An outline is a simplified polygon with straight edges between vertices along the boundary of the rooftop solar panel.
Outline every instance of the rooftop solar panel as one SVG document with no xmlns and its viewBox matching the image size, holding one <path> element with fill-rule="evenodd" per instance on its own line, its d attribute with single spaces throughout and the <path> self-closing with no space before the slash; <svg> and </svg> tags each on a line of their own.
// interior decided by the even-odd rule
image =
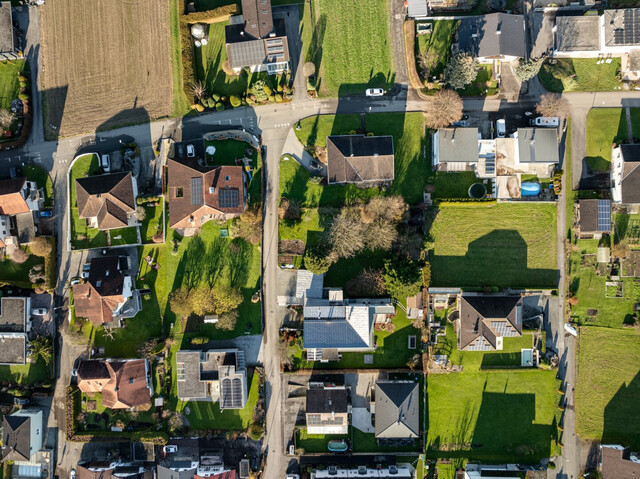
<svg viewBox="0 0 640 479">
<path fill-rule="evenodd" d="M 191 179 L 191 205 L 199 205 L 203 204 L 202 181 L 202 177 L 195 177 Z"/>
<path fill-rule="evenodd" d="M 219 207 L 224 208 L 234 208 L 239 206 L 239 193 L 238 189 L 232 188 L 228 189 L 220 189 L 218 203 L 219 201 Z"/>
<path fill-rule="evenodd" d="M 610 231 L 611 227 L 611 217 L 610 204 L 609 200 L 598 200 L 598 231 Z"/>
</svg>

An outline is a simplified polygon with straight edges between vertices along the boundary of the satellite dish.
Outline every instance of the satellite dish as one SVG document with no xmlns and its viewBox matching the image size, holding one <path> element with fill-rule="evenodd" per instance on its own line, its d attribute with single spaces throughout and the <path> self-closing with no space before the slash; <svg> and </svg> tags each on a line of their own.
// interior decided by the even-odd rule
<svg viewBox="0 0 640 479">
<path fill-rule="evenodd" d="M 211 145 L 206 148 L 206 153 L 209 155 L 214 155 L 216 151 L 216 150 L 215 146 Z"/>
<path fill-rule="evenodd" d="M 205 28 L 203 24 L 195 23 L 197 24 L 192 25 L 191 29 L 191 33 L 193 37 L 199 40 L 203 39 L 205 37 L 206 31 L 205 33 Z"/>
<path fill-rule="evenodd" d="M 197 47 L 201 47 L 201 41 L 199 40 L 195 40 L 194 44 L 196 48 Z"/>
</svg>

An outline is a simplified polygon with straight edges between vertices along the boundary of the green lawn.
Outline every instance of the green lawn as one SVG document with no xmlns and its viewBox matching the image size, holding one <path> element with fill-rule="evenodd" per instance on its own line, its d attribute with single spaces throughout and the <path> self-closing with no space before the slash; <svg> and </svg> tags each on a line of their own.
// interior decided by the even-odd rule
<svg viewBox="0 0 640 479">
<path fill-rule="evenodd" d="M 371 132 L 375 135 L 392 135 L 394 140 L 395 162 L 395 178 L 391 186 L 386 190 L 388 194 L 401 194 L 410 205 L 420 201 L 430 172 L 429 139 L 424 136 L 423 116 L 419 113 L 388 113 L 386 114 L 367 114 L 365 118 L 367 132 Z M 366 199 L 378 193 L 378 189 L 361 189 L 354 185 L 335 185 L 323 187 L 319 185 L 308 183 L 309 174 L 292 160 L 281 162 L 280 194 L 297 200 L 306 207 L 323 206 L 341 206 L 359 199 Z M 302 145 L 311 147 L 315 146 L 326 147 L 326 137 L 333 134 L 347 134 L 361 129 L 361 120 L 359 115 L 321 115 L 306 118 L 300 122 L 301 129 L 295 132 Z"/>
<path fill-rule="evenodd" d="M 390 26 L 390 10 L 388 0 L 354 0 L 350 2 L 342 2 L 338 0 L 313 0 L 313 19 L 312 58 L 319 72 L 317 87 L 322 96 L 343 96 L 353 94 L 364 94 L 365 89 L 371 87 L 382 87 L 388 90 L 395 82 Z"/>
<path fill-rule="evenodd" d="M 256 372 L 247 378 L 249 385 L 247 402 L 244 408 L 240 410 L 227 410 L 221 411 L 218 403 L 207 402 L 201 401 L 177 402 L 176 411 L 185 414 L 190 423 L 191 429 L 212 429 L 236 431 L 245 430 L 251 424 L 251 420 L 258 400 L 259 388 L 259 377 Z M 184 410 L 188 406 L 191 412 L 187 415 Z M 174 382 L 173 386 L 178 387 Z"/>
<path fill-rule="evenodd" d="M 43 189 L 45 195 L 44 204 L 44 208 L 51 208 L 53 205 L 53 190 L 52 181 L 47 171 L 38 166 L 32 165 L 25 165 L 23 168 L 23 172 L 26 178 L 31 181 L 35 181 L 39 187 Z"/>
<path fill-rule="evenodd" d="M 87 414 L 85 425 L 91 425 L 91 429 L 98 428 L 102 430 L 107 431 L 119 421 L 123 422 L 126 425 L 133 421 L 137 422 L 135 426 L 137 430 L 156 426 L 152 416 L 155 411 L 152 407 L 147 411 L 140 411 L 136 413 L 132 413 L 125 410 L 115 410 L 105 407 L 102 402 L 102 393 L 86 394 L 81 392 L 81 410 Z M 96 408 L 93 412 L 88 410 L 88 401 L 96 401 Z M 102 417 L 102 413 L 107 413 L 108 419 Z"/>
<path fill-rule="evenodd" d="M 469 198 L 468 192 L 471 185 L 483 181 L 478 179 L 474 172 L 470 171 L 466 172 L 447 172 L 437 171 L 428 181 L 434 185 L 434 191 L 432 194 L 432 199 L 444 199 Z M 487 182 L 487 191 L 490 191 L 491 184 Z"/>
<path fill-rule="evenodd" d="M 443 72 L 446 65 L 449 60 L 451 53 L 452 36 L 458 28 L 459 20 L 440 20 L 432 22 L 433 28 L 431 35 L 417 35 L 416 47 L 418 56 L 422 54 L 428 50 L 434 54 L 437 58 L 437 63 L 431 73 L 431 77 L 439 78 Z"/>
<path fill-rule="evenodd" d="M 299 32 L 302 45 L 302 49 L 301 54 L 305 61 L 312 61 L 311 50 L 312 35 L 311 14 L 311 7 L 310 3 L 305 2 L 302 4 L 298 5 L 300 21 L 300 25 Z M 276 4 L 273 1 L 272 4 Z"/>
<path fill-rule="evenodd" d="M 612 143 L 618 143 L 628 138 L 626 117 L 624 109 L 618 108 L 594 108 L 589 111 L 587 118 L 587 133 L 586 160 L 590 168 L 595 171 L 605 172 L 609 171 L 610 167 L 612 148 Z"/>
<path fill-rule="evenodd" d="M 16 263 L 7 258 L 7 259 L 0 261 L 0 284 L 5 283 L 24 288 L 32 288 L 33 286 L 29 280 L 29 272 L 35 265 L 44 265 L 44 258 L 34 255 L 30 255 L 24 263 Z M 27 248 L 27 253 L 29 252 Z"/>
<path fill-rule="evenodd" d="M 566 197 L 566 216 L 567 238 L 571 238 L 571 232 L 574 216 L 574 205 L 576 201 L 577 192 L 572 189 L 573 182 L 572 179 L 572 158 L 573 154 L 572 145 L 572 121 L 570 117 L 567 120 L 566 140 L 565 153 L 565 160 L 563 163 L 563 167 L 565 172 L 566 184 L 567 185 L 565 193 Z"/>
<path fill-rule="evenodd" d="M 415 335 L 420 338 L 420 331 L 413 327 L 402 309 L 396 308 L 397 314 L 393 321 L 395 328 L 394 332 L 380 331 L 375 331 L 375 341 L 377 345 L 376 351 L 369 353 L 342 353 L 341 361 L 333 361 L 322 365 L 322 369 L 379 368 L 406 367 L 406 363 L 412 355 L 419 353 L 418 349 L 408 350 L 408 335 Z M 304 359 L 305 354 L 302 348 L 303 344 L 299 343 L 288 347 L 288 352 L 293 355 L 295 369 L 310 369 L 319 367 L 317 362 L 308 362 Z M 364 354 L 373 354 L 373 364 L 364 364 Z M 345 277 L 352 277 L 345 273 Z M 337 286 L 327 281 L 332 286 Z"/>
<path fill-rule="evenodd" d="M 378 446 L 374 433 L 366 433 L 352 426 L 351 431 L 353 448 L 353 452 L 357 453 L 374 452 L 372 453 L 395 452 L 420 452 L 420 447 L 417 441 L 414 441 L 414 446 Z M 420 411 L 422 414 L 422 407 L 420 407 Z"/>
<path fill-rule="evenodd" d="M 579 339 L 579 359 L 575 394 L 576 400 L 576 432 L 581 438 L 598 440 L 610 444 L 624 444 L 636 450 L 640 447 L 640 413 L 637 405 L 640 400 L 640 375 L 637 368 L 640 363 L 640 335 L 637 330 L 631 329 L 620 330 L 595 327 L 581 327 Z"/>
<path fill-rule="evenodd" d="M 553 92 L 588 91 L 610 91 L 622 88 L 619 73 L 621 63 L 619 58 L 613 58 L 611 63 L 596 64 L 597 59 L 576 59 L 557 59 L 555 66 L 546 61 L 540 70 L 539 79 L 546 90 Z"/>
<path fill-rule="evenodd" d="M 556 204 L 496 204 L 492 203 L 464 204 L 441 203 L 431 229 L 430 236 L 434 243 L 430 257 L 432 268 L 432 285 L 439 286 L 475 287 L 486 286 L 509 287 L 555 287 L 557 283 L 556 258 Z"/>
<path fill-rule="evenodd" d="M 252 147 L 246 142 L 233 139 L 228 139 L 224 140 L 215 140 L 205 141 L 205 148 L 211 146 L 216 148 L 214 155 L 210 155 L 206 154 L 206 160 L 208 165 L 236 165 L 236 159 L 241 159 L 247 157 L 246 150 L 248 147 L 251 151 L 251 153 L 248 157 L 252 159 L 254 165 L 258 154 L 256 149 Z"/>
<path fill-rule="evenodd" d="M 13 366 L 5 365 L 0 366 L 0 376 L 6 381 L 13 385 L 46 385 L 50 386 L 53 382 L 51 374 L 51 365 L 46 365 L 44 361 L 39 358 L 36 362 Z"/>
<path fill-rule="evenodd" d="M 481 64 L 479 67 L 477 76 L 475 80 L 464 88 L 457 91 L 463 96 L 490 96 L 499 92 L 497 85 L 497 81 L 494 79 L 492 65 Z"/>
<path fill-rule="evenodd" d="M 140 230 L 143 243 L 152 243 L 153 236 L 158 232 L 162 232 L 163 226 L 163 215 L 162 217 L 163 210 L 162 199 L 157 202 L 152 202 L 143 204 L 145 211 L 145 218 L 141 223 Z M 157 206 L 151 206 L 151 203 L 157 203 Z"/>
<path fill-rule="evenodd" d="M 169 22 L 170 24 L 170 34 L 172 62 L 173 92 L 173 116 L 177 117 L 182 116 L 189 111 L 189 103 L 182 87 L 183 76 L 182 71 L 182 63 L 180 29 L 180 16 L 185 5 L 179 0 L 170 0 L 169 4 L 170 12 Z"/>
<path fill-rule="evenodd" d="M 0 109 L 9 109 L 12 101 L 17 98 L 20 91 L 19 81 L 18 77 L 23 70 L 27 67 L 26 60 L 16 60 L 14 61 L 4 61 L 0 62 Z"/>
<path fill-rule="evenodd" d="M 296 447 L 304 449 L 305 453 L 328 453 L 328 443 L 332 440 L 341 440 L 343 439 L 347 441 L 350 439 L 350 435 L 323 435 L 307 434 L 306 428 L 301 428 L 296 433 Z"/>
<path fill-rule="evenodd" d="M 613 328 L 620 328 L 625 323 L 633 323 L 632 316 L 634 312 L 633 308 L 634 302 L 640 302 L 640 280 L 629 278 L 621 278 L 624 283 L 623 290 L 624 298 L 605 298 L 605 284 L 608 280 L 606 275 L 598 275 L 594 264 L 581 264 L 582 253 L 588 253 L 592 254 L 596 252 L 598 240 L 578 240 L 575 251 L 571 253 L 569 260 L 569 270 L 570 276 L 569 291 L 577 300 L 577 304 L 571 304 L 571 317 L 573 321 L 583 324 L 602 326 Z"/>
<path fill-rule="evenodd" d="M 558 402 L 556 372 L 552 370 L 521 370 L 482 372 L 465 371 L 460 373 L 434 374 L 428 376 L 428 421 L 427 456 L 435 458 L 450 458 L 456 460 L 470 459 L 485 462 L 525 462 L 534 463 L 555 453 L 556 417 L 559 412 L 555 406 Z"/>
</svg>

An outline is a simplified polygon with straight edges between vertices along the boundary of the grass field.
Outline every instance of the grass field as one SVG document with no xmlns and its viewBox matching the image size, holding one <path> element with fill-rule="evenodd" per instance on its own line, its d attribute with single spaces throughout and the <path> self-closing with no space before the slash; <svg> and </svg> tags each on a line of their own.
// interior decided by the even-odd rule
<svg viewBox="0 0 640 479">
<path fill-rule="evenodd" d="M 0 376 L 6 381 L 13 385 L 50 385 L 53 381 L 51 375 L 51 365 L 47 366 L 43 360 L 39 359 L 34 363 L 28 363 L 24 365 L 18 365 L 14 366 L 4 365 L 0 366 Z"/>
<path fill-rule="evenodd" d="M 296 433 L 296 447 L 305 449 L 305 453 L 328 453 L 328 443 L 332 440 L 350 440 L 350 435 L 324 435 L 308 434 L 306 428 L 301 428 Z"/>
<path fill-rule="evenodd" d="M 538 76 L 545 89 L 552 92 L 589 91 L 610 91 L 622 88 L 619 73 L 621 63 L 619 58 L 613 58 L 611 63 L 596 64 L 597 59 L 576 59 L 558 59 L 556 64 L 552 65 L 547 62 L 543 64 Z"/>
<path fill-rule="evenodd" d="M 9 109 L 13 100 L 17 98 L 20 91 L 18 75 L 26 68 L 26 60 L 16 60 L 14 61 L 4 61 L 0 62 L 0 109 Z"/>
<path fill-rule="evenodd" d="M 556 257 L 556 206 L 539 204 L 453 204 L 441 203 L 431 229 L 431 236 L 434 243 L 433 252 L 430 256 L 432 268 L 432 285 L 439 286 L 477 287 L 482 286 L 513 287 L 553 287 L 557 284 Z"/>
<path fill-rule="evenodd" d="M 419 113 L 387 113 L 385 114 L 369 114 L 365 116 L 367 132 L 371 132 L 375 135 L 392 135 L 394 140 L 395 162 L 395 179 L 387 191 L 390 194 L 401 194 L 410 205 L 420 201 L 430 172 L 429 139 L 424 136 L 423 116 Z M 339 206 L 359 198 L 364 199 L 376 193 L 376 189 L 361 190 L 354 185 L 343 186 L 335 185 L 325 187 L 308 184 L 308 174 L 302 169 L 293 165 L 294 161 L 281 161 L 280 193 L 298 200 L 305 206 Z M 300 122 L 301 129 L 296 131 L 296 135 L 303 145 L 326 147 L 326 137 L 332 134 L 345 134 L 361 128 L 361 120 L 359 115 L 320 115 L 306 118 Z"/>
<path fill-rule="evenodd" d="M 173 93 L 175 88 L 173 77 L 178 71 L 173 65 L 172 43 L 170 39 L 171 30 L 175 30 L 175 19 L 171 26 L 170 0 L 129 0 L 125 2 L 100 1 L 92 5 L 91 15 L 87 15 L 87 4 L 82 0 L 61 0 L 45 4 L 42 13 L 42 36 L 52 41 L 42 42 L 44 100 L 46 105 L 44 124 L 49 136 L 66 136 L 91 131 L 108 129 L 170 115 L 174 109 Z M 57 126 L 57 130 L 48 129 L 50 124 Z"/>
<path fill-rule="evenodd" d="M 475 80 L 464 88 L 457 91 L 463 96 L 488 96 L 496 94 L 499 91 L 497 82 L 493 76 L 493 69 L 492 65 L 482 64 L 479 67 L 477 76 Z"/>
<path fill-rule="evenodd" d="M 587 132 L 586 161 L 591 169 L 597 171 L 609 171 L 610 167 L 612 147 L 612 143 L 617 143 L 628 138 L 627 129 L 626 117 L 624 109 L 618 108 L 594 108 L 589 111 L 587 118 Z"/>
<path fill-rule="evenodd" d="M 390 88 L 395 80 L 390 31 L 390 10 L 388 0 L 355 0 L 346 3 L 338 0 L 313 0 L 313 20 L 312 57 L 320 75 L 316 85 L 321 96 L 343 96 L 353 94 L 364 94 L 365 88 L 376 87 Z"/>
<path fill-rule="evenodd" d="M 600 440 L 604 443 L 629 445 L 634 450 L 640 449 L 640 414 L 637 405 L 640 400 L 640 374 L 638 368 L 640 361 L 640 335 L 637 330 L 631 329 L 620 330 L 595 327 L 581 327 L 579 339 L 579 356 L 576 391 L 576 433 L 585 438 Z"/>
<path fill-rule="evenodd" d="M 556 427 L 557 382 L 555 371 L 527 370 L 514 369 L 510 371 L 474 372 L 466 371 L 455 373 L 429 376 L 427 389 L 428 399 L 428 418 L 427 457 L 450 458 L 455 461 L 470 459 L 489 462 L 535 462 L 554 454 Z"/>
</svg>

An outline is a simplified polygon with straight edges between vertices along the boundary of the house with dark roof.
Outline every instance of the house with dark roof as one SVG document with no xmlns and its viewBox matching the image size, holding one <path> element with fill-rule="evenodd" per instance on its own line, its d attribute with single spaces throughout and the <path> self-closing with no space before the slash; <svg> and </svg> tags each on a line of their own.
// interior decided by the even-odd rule
<svg viewBox="0 0 640 479">
<path fill-rule="evenodd" d="M 2 426 L 2 461 L 12 461 L 19 464 L 36 464 L 36 454 L 42 449 L 44 432 L 43 415 L 41 410 L 28 408 L 20 410 L 9 415 L 4 416 Z"/>
<path fill-rule="evenodd" d="M 394 149 L 392 136 L 339 135 L 326 137 L 327 170 L 328 184 L 362 183 L 390 183 L 394 178 Z"/>
<path fill-rule="evenodd" d="M 225 29 L 225 38 L 228 62 L 230 67 L 238 74 L 245 66 L 254 71 L 265 71 L 270 74 L 274 74 L 289 70 L 289 53 L 285 18 L 274 19 L 272 14 L 271 0 L 242 0 L 242 16 L 232 17 Z"/>
<path fill-rule="evenodd" d="M 375 391 L 375 436 L 379 445 L 400 445 L 413 442 L 420 435 L 419 408 L 419 390 L 417 382 L 406 381 L 377 380 Z"/>
<path fill-rule="evenodd" d="M 602 475 L 602 479 L 637 479 L 640 475 L 640 455 L 636 453 L 631 452 L 630 448 L 619 445 L 604 445 L 600 445 L 601 459 L 599 466 Z"/>
<path fill-rule="evenodd" d="M 102 393 L 102 404 L 106 407 L 113 409 L 130 409 L 150 404 L 153 393 L 150 365 L 146 359 L 126 359 L 122 360 L 106 359 L 80 361 L 77 370 L 77 378 L 78 388 L 85 393 Z"/>
<path fill-rule="evenodd" d="M 233 348 L 203 351 L 196 351 L 180 350 L 176 354 L 178 398 L 183 401 L 197 401 L 218 402 L 221 410 L 230 409 L 241 409 L 245 407 L 248 396 L 248 387 L 244 351 Z"/>
<path fill-rule="evenodd" d="M 611 198 L 614 203 L 626 205 L 633 212 L 637 212 L 640 205 L 640 145 L 636 144 L 623 144 L 613 149 L 612 156 L 610 175 Z"/>
<path fill-rule="evenodd" d="M 42 208 L 44 196 L 42 190 L 38 188 L 38 184 L 23 177 L 0 180 L 0 248 L 5 247 L 17 246 L 30 243 L 35 236 L 34 214 Z"/>
<path fill-rule="evenodd" d="M 75 179 L 75 186 L 79 219 L 85 219 L 89 227 L 104 230 L 134 226 L 139 224 L 135 215 L 136 207 L 136 199 L 138 194 L 137 181 L 130 172 L 116 173 L 92 176 Z"/>
<path fill-rule="evenodd" d="M 479 351 L 503 350 L 503 337 L 518 337 L 522 335 L 523 320 L 522 315 L 522 297 L 514 295 L 481 295 L 463 294 L 459 301 L 459 317 L 457 327 L 458 350 Z"/>
<path fill-rule="evenodd" d="M 30 298 L 24 297 L 2 297 L 0 300 L 0 365 L 22 365 L 26 364 L 26 355 L 27 347 L 29 343 L 27 333 L 29 332 L 31 323 L 29 318 L 30 310 Z"/>
<path fill-rule="evenodd" d="M 580 238 L 586 239 L 591 238 L 600 239 L 603 234 L 610 234 L 612 229 L 611 200 L 605 199 L 583 199 L 578 202 L 576 225 L 576 232 Z"/>
<path fill-rule="evenodd" d="M 242 166 L 205 166 L 204 155 L 190 156 L 182 156 L 180 145 L 174 145 L 174 154 L 168 161 L 168 191 L 170 226 L 185 236 L 191 236 L 197 233 L 203 224 L 211 220 L 227 220 L 241 215 L 246 209 L 248 201 L 248 188 L 247 179 Z"/>
<path fill-rule="evenodd" d="M 435 170 L 442 171 L 473 171 L 479 160 L 479 133 L 478 128 L 467 127 L 463 128 L 442 128 L 432 133 L 432 163 Z"/>
<path fill-rule="evenodd" d="M 478 59 L 479 63 L 491 63 L 496 60 L 509 62 L 522 58 L 527 58 L 527 51 L 525 33 L 525 21 L 523 16 L 503 13 L 493 13 L 484 15 L 464 17 L 460 22 L 457 33 L 459 51 L 469 53 Z"/>
<path fill-rule="evenodd" d="M 16 38 L 12 16 L 12 7 L 10 1 L 0 2 L 0 59 L 15 58 L 16 52 Z"/>
<path fill-rule="evenodd" d="M 74 299 L 75 316 L 88 319 L 96 326 L 120 327 L 122 318 L 132 318 L 141 310 L 142 306 L 139 292 L 136 288 L 129 257 L 125 256 L 110 255 L 91 258 L 87 281 L 82 284 L 77 284 L 72 287 Z"/>
<path fill-rule="evenodd" d="M 513 169 L 517 172 L 528 174 L 536 174 L 540 177 L 546 178 L 550 177 L 553 170 L 559 162 L 558 133 L 556 128 L 518 128 L 513 136 L 517 144 L 514 152 Z"/>
<path fill-rule="evenodd" d="M 349 425 L 349 395 L 347 390 L 344 385 L 323 385 L 309 384 L 306 396 L 306 425 L 308 434 L 347 434 Z"/>
<path fill-rule="evenodd" d="M 581 57 L 596 56 L 600 53 L 601 41 L 600 37 L 601 33 L 600 18 L 598 15 L 582 15 L 557 15 L 555 19 L 555 25 L 553 34 L 554 38 L 553 55 L 559 57 Z"/>
</svg>

